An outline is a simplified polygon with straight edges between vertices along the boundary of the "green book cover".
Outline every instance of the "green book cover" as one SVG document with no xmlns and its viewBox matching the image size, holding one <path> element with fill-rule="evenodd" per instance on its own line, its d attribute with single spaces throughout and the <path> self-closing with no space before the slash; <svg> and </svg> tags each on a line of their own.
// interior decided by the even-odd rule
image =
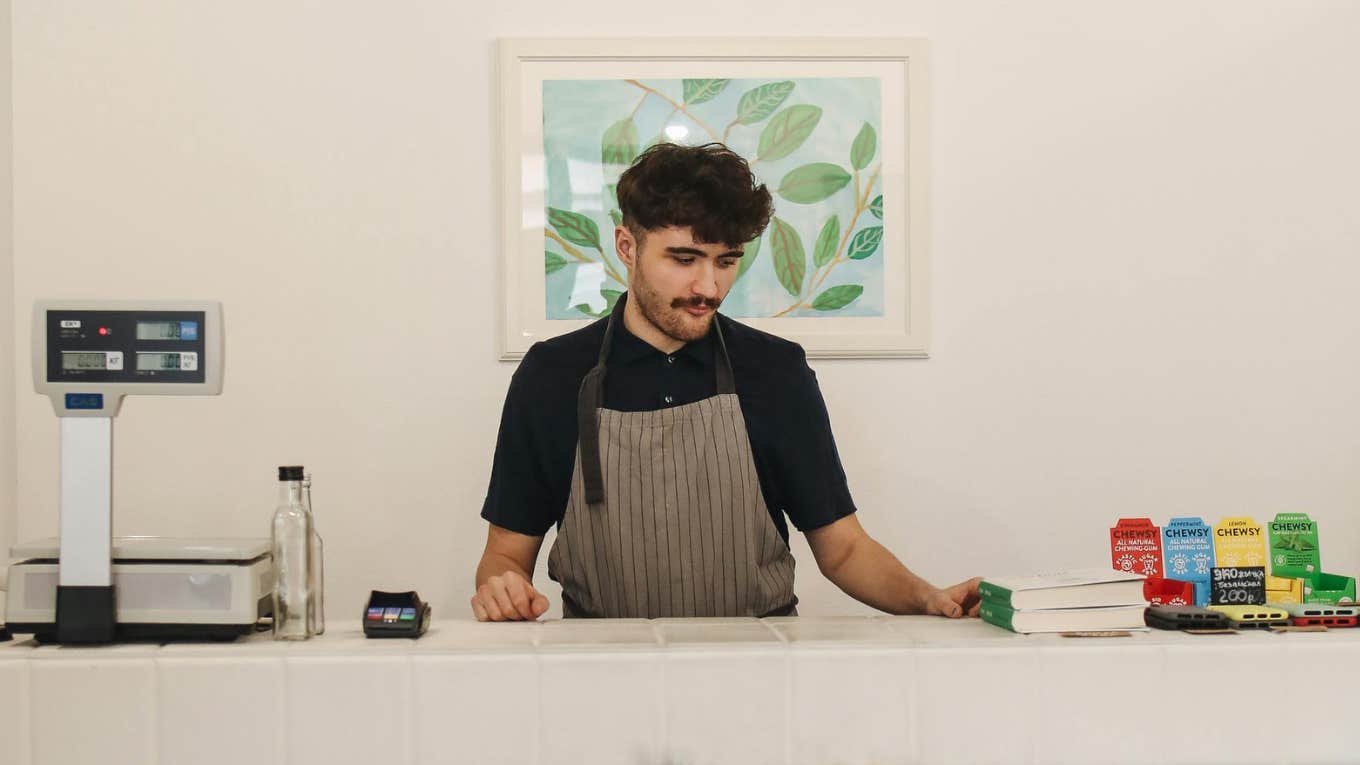
<svg viewBox="0 0 1360 765">
<path fill-rule="evenodd" d="M 1012 592 L 1011 590 L 996 583 L 985 579 L 979 583 L 979 595 L 985 601 L 989 600 L 999 604 L 1007 604 L 1011 602 Z"/>
<path fill-rule="evenodd" d="M 984 621 L 1011 631 L 1015 631 L 1013 624 L 1014 610 L 1000 603 L 983 598 L 979 608 L 979 616 Z"/>
</svg>

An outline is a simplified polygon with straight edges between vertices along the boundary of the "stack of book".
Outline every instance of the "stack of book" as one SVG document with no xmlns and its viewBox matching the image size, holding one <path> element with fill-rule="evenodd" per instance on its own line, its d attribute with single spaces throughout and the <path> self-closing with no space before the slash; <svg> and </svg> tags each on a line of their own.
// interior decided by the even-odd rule
<svg viewBox="0 0 1360 765">
<path fill-rule="evenodd" d="M 1143 611 L 1147 604 L 1143 596 L 1143 576 L 1107 569 L 1084 569 L 1036 576 L 985 578 L 978 587 L 981 595 L 980 615 L 985 621 L 1018 633 L 1123 630 L 1144 628 Z"/>
</svg>

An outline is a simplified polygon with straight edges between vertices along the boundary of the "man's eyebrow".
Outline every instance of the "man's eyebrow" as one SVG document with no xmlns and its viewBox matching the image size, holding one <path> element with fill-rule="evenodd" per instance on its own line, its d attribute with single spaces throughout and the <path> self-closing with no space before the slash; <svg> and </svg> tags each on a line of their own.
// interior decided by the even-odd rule
<svg viewBox="0 0 1360 765">
<path fill-rule="evenodd" d="M 708 257 L 707 253 L 696 248 L 673 246 L 665 248 L 667 253 L 681 255 L 691 255 L 699 257 Z M 742 257 L 744 253 L 738 250 L 732 250 L 720 254 L 716 257 Z"/>
</svg>

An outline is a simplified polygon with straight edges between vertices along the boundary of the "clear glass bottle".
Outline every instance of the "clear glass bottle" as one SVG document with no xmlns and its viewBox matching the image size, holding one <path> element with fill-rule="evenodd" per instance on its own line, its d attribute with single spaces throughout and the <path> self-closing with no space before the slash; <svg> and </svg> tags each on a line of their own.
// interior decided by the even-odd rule
<svg viewBox="0 0 1360 765">
<path fill-rule="evenodd" d="M 306 473 L 303 482 L 303 502 L 311 521 L 311 525 L 309 571 L 311 599 L 309 607 L 309 615 L 312 621 L 312 635 L 322 635 L 325 629 L 324 594 L 324 558 L 323 543 L 316 522 L 311 496 L 312 474 Z"/>
<path fill-rule="evenodd" d="M 275 584 L 272 595 L 273 617 L 273 638 L 281 640 L 305 640 L 312 635 L 311 612 L 312 592 L 310 586 L 310 568 L 312 523 L 310 514 L 303 502 L 303 466 L 282 466 L 278 468 L 279 488 L 279 500 L 271 526 L 271 549 L 275 573 Z"/>
</svg>

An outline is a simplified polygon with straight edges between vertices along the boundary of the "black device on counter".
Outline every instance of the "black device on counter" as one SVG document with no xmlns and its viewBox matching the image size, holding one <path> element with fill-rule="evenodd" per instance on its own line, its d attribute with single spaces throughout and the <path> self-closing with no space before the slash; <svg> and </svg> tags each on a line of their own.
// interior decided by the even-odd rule
<svg viewBox="0 0 1360 765">
<path fill-rule="evenodd" d="M 394 593 L 374 590 L 370 595 L 363 618 L 363 631 L 368 638 L 418 638 L 426 632 L 430 623 L 431 607 L 421 600 L 415 591 Z"/>
<path fill-rule="evenodd" d="M 1196 629 L 1225 629 L 1234 627 L 1231 621 L 1226 615 L 1219 612 L 1192 606 L 1177 606 L 1155 605 L 1145 609 L 1144 620 L 1147 626 L 1159 629 L 1173 630 Z"/>
</svg>

